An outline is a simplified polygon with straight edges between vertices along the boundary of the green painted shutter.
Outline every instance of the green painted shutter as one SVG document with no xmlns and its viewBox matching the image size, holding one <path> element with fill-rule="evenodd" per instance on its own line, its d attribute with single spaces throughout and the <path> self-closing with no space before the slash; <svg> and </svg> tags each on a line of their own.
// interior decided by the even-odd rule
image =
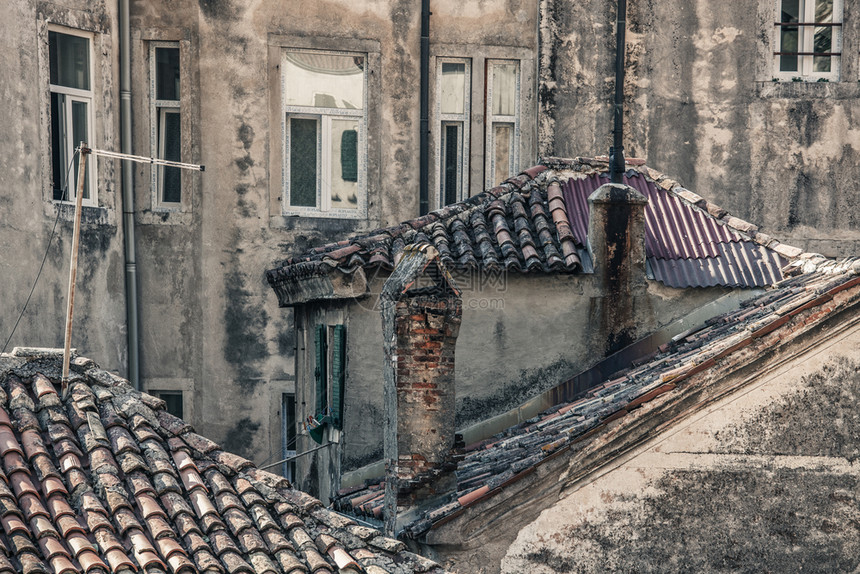
<svg viewBox="0 0 860 574">
<path fill-rule="evenodd" d="M 345 333 L 345 329 L 343 325 L 334 325 L 332 357 L 332 402 L 331 404 L 333 420 L 333 426 L 338 429 L 342 428 L 343 412 L 343 399 L 345 375 L 345 360 L 346 356 Z"/>
<path fill-rule="evenodd" d="M 326 406 L 326 388 L 327 374 L 326 370 L 327 340 L 327 327 L 324 323 L 316 325 L 315 340 L 315 351 L 316 365 L 315 372 L 316 394 L 316 410 L 315 415 L 323 414 Z"/>
</svg>

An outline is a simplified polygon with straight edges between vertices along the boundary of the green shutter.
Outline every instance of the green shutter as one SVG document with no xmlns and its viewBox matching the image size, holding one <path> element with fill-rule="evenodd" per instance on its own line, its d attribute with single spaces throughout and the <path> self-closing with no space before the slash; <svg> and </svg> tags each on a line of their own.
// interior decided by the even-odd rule
<svg viewBox="0 0 860 574">
<path fill-rule="evenodd" d="M 343 412 L 343 400 L 345 373 L 346 345 L 345 344 L 345 329 L 343 325 L 334 325 L 332 357 L 332 398 L 331 405 L 333 421 L 333 426 L 338 429 L 342 428 Z"/>
<path fill-rule="evenodd" d="M 326 370 L 327 340 L 327 327 L 324 323 L 316 325 L 315 342 L 315 349 L 316 367 L 315 372 L 316 394 L 316 410 L 315 415 L 319 415 L 323 414 L 326 406 L 326 388 L 327 374 Z"/>
</svg>

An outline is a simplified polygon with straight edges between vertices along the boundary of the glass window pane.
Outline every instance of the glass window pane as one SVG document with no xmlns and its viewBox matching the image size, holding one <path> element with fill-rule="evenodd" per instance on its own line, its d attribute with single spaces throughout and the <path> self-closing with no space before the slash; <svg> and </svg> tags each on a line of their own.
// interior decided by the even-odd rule
<svg viewBox="0 0 860 574">
<path fill-rule="evenodd" d="M 493 185 L 497 185 L 511 176 L 512 174 L 511 158 L 513 157 L 513 136 L 514 126 L 511 124 L 500 124 L 498 123 L 493 125 L 493 141 L 494 147 L 493 154 L 494 164 Z"/>
<path fill-rule="evenodd" d="M 89 53 L 89 42 L 87 38 L 49 31 L 50 83 L 57 85 L 85 90 L 90 90 Z"/>
<path fill-rule="evenodd" d="M 181 391 L 164 391 L 158 392 L 157 390 L 157 397 L 165 401 L 166 405 L 166 409 L 168 413 L 177 417 L 182 418 L 183 416 L 183 397 Z"/>
<path fill-rule="evenodd" d="M 79 101 L 71 101 L 72 113 L 72 141 L 75 148 L 82 142 L 88 142 L 87 102 Z M 85 180 L 83 198 L 90 199 L 90 189 L 89 182 L 90 178 L 91 158 L 88 158 L 87 165 L 84 176 Z M 75 160 L 75 172 L 74 185 L 77 186 L 79 158 Z M 69 194 L 71 197 L 75 194 Z"/>
<path fill-rule="evenodd" d="M 161 100 L 180 100 L 179 48 L 156 47 L 155 52 L 156 66 L 155 64 L 156 76 L 156 99 Z"/>
<path fill-rule="evenodd" d="M 181 129 L 180 114 L 177 109 L 171 110 L 160 108 L 161 118 L 159 129 L 159 150 L 161 159 L 179 162 L 181 158 Z M 167 203 L 181 203 L 181 171 L 178 167 L 164 166 L 161 169 L 161 201 Z"/>
<path fill-rule="evenodd" d="M 516 84 L 517 64 L 513 62 L 508 63 L 494 63 L 492 66 L 492 111 L 493 115 L 516 115 Z"/>
<path fill-rule="evenodd" d="M 358 163 L 359 159 L 358 148 L 358 119 L 331 119 L 331 164 L 332 168 L 331 179 L 331 208 L 336 209 L 356 209 L 358 205 Z"/>
<path fill-rule="evenodd" d="M 458 199 L 457 195 L 460 172 L 459 166 L 461 145 L 461 123 L 450 123 L 443 125 L 442 160 L 442 198 L 445 205 L 455 203 Z"/>
<path fill-rule="evenodd" d="M 363 56 L 340 55 L 331 54 L 287 51 L 284 56 L 284 103 L 290 106 L 309 106 L 348 109 L 364 109 L 364 74 L 365 60 Z"/>
<path fill-rule="evenodd" d="M 317 186 L 317 119 L 290 118 L 289 122 L 290 136 L 290 205 L 316 207 Z"/>
<path fill-rule="evenodd" d="M 64 115 L 65 105 L 65 95 L 51 92 L 51 138 L 53 185 L 53 199 L 57 201 L 67 199 L 71 196 L 65 192 L 68 164 L 69 159 L 66 155 L 66 139 Z"/>
<path fill-rule="evenodd" d="M 781 34 L 780 52 L 789 53 L 798 51 L 798 27 L 781 27 Z M 798 56 L 794 55 L 788 55 L 784 54 L 780 56 L 780 71 L 798 71 Z"/>
<path fill-rule="evenodd" d="M 833 18 L 833 0 L 816 0 L 815 13 L 815 23 L 831 22 Z"/>
<path fill-rule="evenodd" d="M 800 13 L 799 0 L 782 0 L 781 9 L 781 22 L 799 22 Z"/>
<path fill-rule="evenodd" d="M 466 80 L 465 67 L 465 63 L 457 63 L 443 62 L 441 68 L 441 112 L 444 114 L 462 114 L 465 110 L 465 86 Z"/>
</svg>

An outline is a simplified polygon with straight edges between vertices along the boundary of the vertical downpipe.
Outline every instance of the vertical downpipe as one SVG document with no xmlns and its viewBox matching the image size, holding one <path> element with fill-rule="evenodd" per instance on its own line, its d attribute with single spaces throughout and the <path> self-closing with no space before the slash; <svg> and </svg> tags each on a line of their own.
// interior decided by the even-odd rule
<svg viewBox="0 0 860 574">
<path fill-rule="evenodd" d="M 612 183 L 622 184 L 625 167 L 625 162 L 623 154 L 623 118 L 624 74 L 625 56 L 626 0 L 618 0 L 617 9 L 616 32 L 615 88 L 613 145 L 610 149 L 610 174 Z"/>
<path fill-rule="evenodd" d="M 140 389 L 139 373 L 138 302 L 136 267 L 133 177 L 131 162 L 121 161 L 121 178 L 125 261 L 125 280 L 126 304 L 128 360 L 128 378 L 135 389 Z M 120 70 L 120 120 L 121 152 L 127 154 L 132 153 L 131 90 L 129 0 L 119 0 Z"/>
<path fill-rule="evenodd" d="M 419 160 L 420 164 L 419 183 L 419 215 L 426 215 L 429 211 L 429 84 L 429 41 L 430 19 L 430 0 L 422 0 L 421 9 L 420 67 L 420 143 Z"/>
</svg>

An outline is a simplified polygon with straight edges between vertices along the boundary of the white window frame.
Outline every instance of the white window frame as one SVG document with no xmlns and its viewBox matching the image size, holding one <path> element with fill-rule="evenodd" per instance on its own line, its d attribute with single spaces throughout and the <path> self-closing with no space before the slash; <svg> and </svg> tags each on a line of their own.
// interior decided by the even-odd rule
<svg viewBox="0 0 860 574">
<path fill-rule="evenodd" d="M 499 185 L 502 181 L 493 181 L 495 170 L 495 139 L 494 128 L 496 124 L 508 124 L 513 125 L 512 142 L 509 160 L 512 171 L 511 176 L 515 175 L 519 170 L 520 129 L 521 85 L 522 63 L 517 59 L 492 58 L 486 60 L 486 96 L 485 107 L 486 111 L 485 134 L 485 188 L 491 188 Z M 515 88 L 515 115 L 496 115 L 492 113 L 493 91 L 493 67 L 496 63 L 503 64 L 516 63 Z"/>
<path fill-rule="evenodd" d="M 152 41 L 149 43 L 150 101 L 150 153 L 152 157 L 164 158 L 164 140 L 158 137 L 159 133 L 164 133 L 164 123 L 166 114 L 175 113 L 179 115 L 180 127 L 180 150 L 185 137 L 182 123 L 181 100 L 181 91 L 179 100 L 158 100 L 157 95 L 156 48 L 171 48 L 179 50 L 181 72 L 182 51 L 179 42 L 161 41 Z M 167 202 L 162 199 L 163 178 L 164 170 L 163 166 L 152 166 L 151 171 L 151 195 L 153 209 L 161 211 L 173 211 L 181 208 L 185 193 L 184 176 L 180 173 L 180 202 Z"/>
<path fill-rule="evenodd" d="M 368 53 L 296 48 L 284 47 L 281 54 L 281 106 L 283 158 L 282 172 L 283 190 L 282 214 L 343 219 L 366 219 L 367 207 L 367 137 L 366 132 L 368 100 L 367 88 L 368 74 Z M 286 104 L 286 72 L 285 59 L 287 54 L 296 52 L 349 56 L 361 56 L 364 60 L 363 81 L 363 105 L 361 109 L 328 108 L 308 106 L 294 106 Z M 352 118 L 358 120 L 358 140 L 357 144 L 358 160 L 357 186 L 358 190 L 358 206 L 354 209 L 332 207 L 330 182 L 324 180 L 324 174 L 330 174 L 333 160 L 331 152 L 331 120 L 341 118 Z M 290 170 L 291 166 L 289 125 L 292 118 L 317 120 L 317 165 L 316 206 L 294 206 L 290 204 Z"/>
<path fill-rule="evenodd" d="M 814 72 L 813 67 L 814 36 L 815 27 L 809 24 L 815 23 L 815 0 L 799 0 L 800 11 L 802 15 L 798 27 L 799 32 L 798 47 L 798 71 L 780 71 L 782 47 L 781 43 L 782 19 L 782 0 L 775 0 L 774 41 L 774 77 L 782 80 L 825 81 L 839 81 L 842 59 L 843 0 L 833 0 L 832 26 L 831 71 L 827 72 Z"/>
<path fill-rule="evenodd" d="M 80 143 L 74 141 L 71 127 L 72 109 L 73 102 L 85 103 L 87 107 L 87 138 L 85 143 L 91 147 L 95 147 L 93 123 L 94 109 L 94 75 L 93 70 L 95 66 L 94 57 L 94 34 L 85 31 L 53 25 L 48 27 L 48 31 L 61 34 L 85 38 L 88 42 L 89 82 L 90 90 L 84 90 L 51 84 L 49 71 L 49 89 L 51 93 L 61 94 L 63 98 L 63 109 L 62 116 L 57 122 L 63 131 L 60 137 L 64 145 L 64 154 L 61 154 L 60 169 L 62 169 L 61 181 L 65 181 L 67 188 L 67 199 L 62 200 L 51 199 L 56 203 L 75 203 L 77 191 L 77 179 L 74 175 L 74 169 L 66 169 Z M 96 157 L 90 154 L 86 161 L 87 189 L 89 196 L 83 198 L 82 205 L 89 206 L 98 206 L 97 181 L 98 170 Z"/>
<path fill-rule="evenodd" d="M 458 143 L 457 164 L 457 188 L 455 194 L 456 202 L 462 201 L 469 196 L 471 117 L 471 80 L 472 76 L 471 59 L 467 58 L 445 57 L 438 57 L 436 67 L 435 113 L 437 118 L 437 137 L 435 170 L 438 180 L 436 195 L 437 206 L 442 207 L 446 205 L 445 200 L 444 155 L 446 147 L 446 127 L 452 125 L 460 125 L 460 139 Z M 447 63 L 465 64 L 464 101 L 463 113 L 442 113 L 441 109 L 442 89 L 442 66 Z"/>
</svg>

